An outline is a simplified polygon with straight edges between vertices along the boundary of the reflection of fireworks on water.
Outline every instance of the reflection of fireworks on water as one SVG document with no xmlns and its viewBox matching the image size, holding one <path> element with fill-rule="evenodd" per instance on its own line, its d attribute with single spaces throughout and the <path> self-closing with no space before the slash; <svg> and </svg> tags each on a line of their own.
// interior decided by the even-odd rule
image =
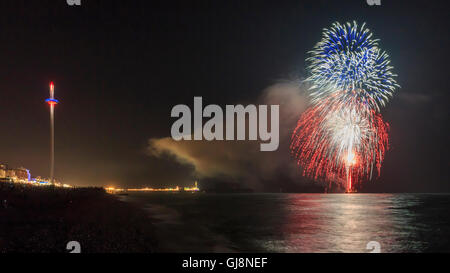
<svg viewBox="0 0 450 273">
<path fill-rule="evenodd" d="M 378 48 L 378 40 L 372 39 L 372 35 L 364 24 L 360 27 L 355 22 L 344 24 L 334 23 L 330 29 L 324 29 L 323 38 L 316 46 L 307 60 L 311 74 L 305 81 L 311 84 L 310 93 L 312 105 L 301 117 L 292 135 L 291 150 L 299 165 L 303 167 L 305 175 L 312 178 L 333 181 L 347 180 L 345 186 L 349 191 L 357 183 L 361 182 L 365 178 L 371 179 L 375 168 L 379 174 L 385 152 L 388 148 L 388 124 L 383 121 L 379 113 L 380 107 L 384 106 L 398 85 L 395 81 L 387 54 Z"/>
</svg>

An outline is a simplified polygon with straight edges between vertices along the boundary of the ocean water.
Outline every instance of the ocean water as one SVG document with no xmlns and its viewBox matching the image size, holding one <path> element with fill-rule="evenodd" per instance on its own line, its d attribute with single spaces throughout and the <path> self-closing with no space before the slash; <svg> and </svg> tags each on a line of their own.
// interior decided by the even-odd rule
<svg viewBox="0 0 450 273">
<path fill-rule="evenodd" d="M 265 194 L 220 194 L 192 193 L 133 193 L 122 197 L 125 201 L 140 202 L 155 221 L 156 235 L 163 252 L 249 252 L 292 253 L 315 252 L 324 253 L 349 252 L 353 253 L 370 252 L 366 245 L 371 241 L 379 242 L 380 252 L 450 252 L 450 194 Z"/>
</svg>

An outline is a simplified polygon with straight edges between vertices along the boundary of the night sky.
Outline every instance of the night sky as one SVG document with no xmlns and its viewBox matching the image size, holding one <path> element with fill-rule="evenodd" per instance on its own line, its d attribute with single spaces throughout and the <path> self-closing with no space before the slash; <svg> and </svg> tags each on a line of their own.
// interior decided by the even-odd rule
<svg viewBox="0 0 450 273">
<path fill-rule="evenodd" d="M 450 190 L 449 173 L 449 84 L 448 65 L 449 61 L 448 10 L 442 1 L 383 1 L 380 7 L 368 6 L 365 0 L 346 1 L 254 1 L 220 0 L 148 1 L 82 0 L 82 7 L 69 7 L 64 0 L 45 1 L 5 0 L 0 5 L 0 148 L 0 162 L 6 162 L 12 167 L 23 166 L 31 170 L 33 176 L 49 176 L 49 112 L 44 100 L 48 97 L 48 83 L 54 80 L 56 97 L 62 102 L 56 108 L 56 177 L 69 184 L 132 187 L 138 186 L 189 185 L 199 178 L 204 187 L 216 181 L 239 183 L 254 190 L 270 191 L 282 188 L 294 189 L 307 181 L 289 167 L 293 161 L 287 149 L 288 143 L 282 141 L 277 152 L 260 154 L 257 141 L 243 159 L 239 153 L 231 154 L 229 161 L 215 160 L 222 157 L 221 151 L 228 150 L 223 143 L 209 143 L 208 155 L 201 151 L 206 147 L 189 146 L 199 143 L 185 143 L 192 158 L 199 157 L 224 171 L 205 174 L 210 166 L 197 166 L 178 160 L 176 154 L 156 154 L 149 151 L 149 140 L 157 141 L 169 137 L 173 120 L 170 116 L 171 108 L 178 104 L 193 105 L 193 96 L 202 96 L 205 104 L 246 104 L 259 102 L 266 89 L 283 82 L 298 82 L 307 75 L 304 60 L 308 51 L 320 40 L 322 29 L 336 22 L 356 21 L 366 23 L 380 41 L 380 46 L 389 53 L 401 88 L 381 113 L 391 127 L 390 136 L 391 150 L 387 153 L 380 177 L 366 186 L 368 191 L 444 192 Z M 280 134 L 288 135 L 292 129 L 285 125 Z M 269 169 L 270 173 L 259 172 Z M 238 166 L 229 162 L 239 162 Z"/>
</svg>

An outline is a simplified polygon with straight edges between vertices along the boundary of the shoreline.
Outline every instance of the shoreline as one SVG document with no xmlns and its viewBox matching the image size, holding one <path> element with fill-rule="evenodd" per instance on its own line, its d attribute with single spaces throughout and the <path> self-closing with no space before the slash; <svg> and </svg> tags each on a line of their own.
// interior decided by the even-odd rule
<svg viewBox="0 0 450 273">
<path fill-rule="evenodd" d="M 80 243 L 82 253 L 153 253 L 158 251 L 158 244 L 154 234 L 154 226 L 147 212 L 137 205 L 122 201 L 116 196 L 106 193 L 103 188 L 58 188 L 50 186 L 40 187 L 9 183 L 0 183 L 0 253 L 68 253 L 66 246 L 69 241 L 76 241 Z"/>
</svg>

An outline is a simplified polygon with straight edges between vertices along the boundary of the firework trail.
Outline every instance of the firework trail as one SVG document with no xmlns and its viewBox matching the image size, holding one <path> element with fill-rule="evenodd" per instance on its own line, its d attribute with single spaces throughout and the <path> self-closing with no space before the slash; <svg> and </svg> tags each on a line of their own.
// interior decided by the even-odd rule
<svg viewBox="0 0 450 273">
<path fill-rule="evenodd" d="M 309 92 L 312 105 L 301 117 L 292 135 L 291 150 L 299 165 L 303 167 L 304 175 L 317 180 L 340 181 L 345 181 L 344 186 L 349 190 L 366 178 L 371 179 L 375 168 L 379 174 L 385 152 L 388 148 L 388 124 L 384 122 L 379 112 L 381 107 L 386 104 L 398 85 L 395 80 L 396 75 L 392 73 L 392 68 L 387 54 L 378 48 L 378 40 L 372 39 L 372 33 L 363 25 L 358 27 L 357 22 L 343 24 L 334 23 L 330 29 L 324 29 L 322 40 L 309 52 L 310 56 L 307 60 L 309 64 L 308 68 L 311 74 L 305 81 L 311 85 Z"/>
</svg>

